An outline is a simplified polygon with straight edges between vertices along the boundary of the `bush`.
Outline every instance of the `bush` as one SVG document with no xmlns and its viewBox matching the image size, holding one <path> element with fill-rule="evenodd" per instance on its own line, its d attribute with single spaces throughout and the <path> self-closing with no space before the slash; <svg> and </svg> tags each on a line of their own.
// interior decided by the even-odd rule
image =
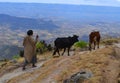
<svg viewBox="0 0 120 83">
<path fill-rule="evenodd" d="M 41 54 L 47 51 L 52 51 L 53 48 L 52 48 L 51 44 L 46 45 L 48 44 L 43 40 L 44 41 L 37 42 L 36 46 L 37 52 Z"/>
<path fill-rule="evenodd" d="M 44 48 L 44 44 L 40 42 L 37 42 L 36 47 L 37 49 Z"/>
<path fill-rule="evenodd" d="M 41 54 L 47 51 L 46 43 L 42 42 L 38 42 L 36 45 L 37 52 Z"/>
<path fill-rule="evenodd" d="M 14 59 L 16 60 L 20 58 L 20 56 L 18 55 L 14 55 L 13 58 Z"/>
<path fill-rule="evenodd" d="M 73 45 L 76 47 L 82 48 L 86 48 L 88 44 L 86 44 L 88 43 L 84 41 L 81 41 L 77 42 Z"/>
</svg>

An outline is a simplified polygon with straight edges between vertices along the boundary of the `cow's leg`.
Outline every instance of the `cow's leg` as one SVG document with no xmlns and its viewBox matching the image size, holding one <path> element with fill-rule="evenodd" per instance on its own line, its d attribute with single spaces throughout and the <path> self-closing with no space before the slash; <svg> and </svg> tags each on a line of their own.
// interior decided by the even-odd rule
<svg viewBox="0 0 120 83">
<path fill-rule="evenodd" d="M 53 53 L 54 56 L 56 53 L 56 48 Z"/>
<path fill-rule="evenodd" d="M 97 41 L 97 48 L 99 49 L 100 38 L 98 38 Z"/>
<path fill-rule="evenodd" d="M 97 48 L 99 49 L 99 44 L 100 42 L 98 40 L 97 46 L 98 44 Z"/>
<path fill-rule="evenodd" d="M 66 50 L 66 48 L 64 48 L 64 50 L 62 54 L 63 55 Z"/>
<path fill-rule="evenodd" d="M 94 41 L 94 49 L 93 47 L 94 51 L 96 46 L 96 41 Z"/>
<path fill-rule="evenodd" d="M 91 43 L 89 43 L 89 49 L 91 52 Z"/>
<path fill-rule="evenodd" d="M 99 50 L 99 43 L 101 42 L 97 41 L 97 47 Z"/>
<path fill-rule="evenodd" d="M 60 57 L 59 49 L 57 47 L 57 52 Z"/>
<path fill-rule="evenodd" d="M 89 48 L 90 52 L 92 48 L 92 43 L 94 42 L 90 41 L 89 42 Z"/>
<path fill-rule="evenodd" d="M 56 48 L 53 53 L 54 56 L 56 53 L 57 52 L 60 57 L 59 49 L 57 48 Z"/>
<path fill-rule="evenodd" d="M 97 42 L 97 47 L 99 50 L 99 42 Z"/>
<path fill-rule="evenodd" d="M 68 47 L 68 57 L 70 54 L 69 53 L 70 47 Z"/>
</svg>

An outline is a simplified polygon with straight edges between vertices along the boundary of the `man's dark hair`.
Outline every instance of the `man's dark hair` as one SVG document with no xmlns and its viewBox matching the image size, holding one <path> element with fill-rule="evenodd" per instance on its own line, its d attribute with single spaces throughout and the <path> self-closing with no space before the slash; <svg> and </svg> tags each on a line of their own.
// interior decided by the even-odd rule
<svg viewBox="0 0 120 83">
<path fill-rule="evenodd" d="M 29 36 L 33 35 L 33 31 L 32 30 L 28 30 L 27 33 L 28 37 Z"/>
</svg>

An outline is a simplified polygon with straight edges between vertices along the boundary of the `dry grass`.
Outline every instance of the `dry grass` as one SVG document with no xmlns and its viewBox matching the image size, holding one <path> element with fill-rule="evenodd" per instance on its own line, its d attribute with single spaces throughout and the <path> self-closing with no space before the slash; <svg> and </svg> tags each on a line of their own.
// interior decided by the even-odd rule
<svg viewBox="0 0 120 83">
<path fill-rule="evenodd" d="M 112 55 L 113 51 L 112 47 L 108 47 L 108 48 L 101 49 L 93 52 L 87 52 L 81 55 L 76 55 L 69 58 L 72 60 L 69 60 L 69 66 L 67 66 L 67 69 L 61 72 L 62 73 L 58 76 L 57 80 L 61 83 L 62 83 L 62 81 L 69 77 L 73 74 L 77 72 L 82 69 L 84 69 L 92 71 L 94 75 L 95 76 L 90 79 L 88 80 L 93 82 L 89 82 L 91 83 L 100 83 L 100 81 L 102 78 L 102 68 L 107 67 L 105 66 L 109 64 L 107 64 L 110 58 L 109 57 L 111 53 Z M 64 66 L 65 63 L 61 65 L 62 66 Z"/>
<path fill-rule="evenodd" d="M 28 83 L 51 83 L 53 81 L 59 83 L 63 83 L 64 80 L 70 77 L 70 76 L 83 69 L 86 70 L 93 72 L 93 77 L 89 79 L 84 81 L 84 83 L 103 83 L 101 82 L 103 78 L 103 69 L 108 65 L 110 60 L 113 61 L 115 61 L 115 59 L 111 59 L 111 55 L 115 52 L 113 52 L 113 47 L 109 47 L 109 46 L 107 47 L 93 51 L 91 52 L 87 51 L 81 54 L 80 52 L 75 53 L 75 55 L 73 56 L 61 56 L 57 58 L 52 58 L 51 54 L 53 53 L 47 53 L 39 56 L 39 59 L 46 58 L 44 59 L 48 59 L 47 60 L 41 68 L 33 71 L 32 72 L 23 74 L 14 78 L 8 81 L 10 82 L 7 83 L 18 83 L 22 81 L 20 80 L 26 80 L 31 78 L 32 80 Z"/>
<path fill-rule="evenodd" d="M 120 38 L 110 38 L 106 39 L 103 39 L 101 42 L 101 44 L 108 45 L 113 45 L 115 43 L 119 43 L 120 42 Z"/>
</svg>

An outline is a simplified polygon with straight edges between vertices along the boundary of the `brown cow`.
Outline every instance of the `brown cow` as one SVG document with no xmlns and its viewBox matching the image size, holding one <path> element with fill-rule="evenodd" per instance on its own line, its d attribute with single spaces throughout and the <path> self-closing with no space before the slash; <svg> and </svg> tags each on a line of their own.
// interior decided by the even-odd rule
<svg viewBox="0 0 120 83">
<path fill-rule="evenodd" d="M 97 44 L 97 48 L 99 48 L 100 39 L 101 37 L 99 31 L 94 31 L 90 33 L 89 38 L 89 48 L 90 52 L 92 48 L 91 46 L 94 42 L 94 48 L 93 48 L 95 51 L 96 42 Z"/>
</svg>

